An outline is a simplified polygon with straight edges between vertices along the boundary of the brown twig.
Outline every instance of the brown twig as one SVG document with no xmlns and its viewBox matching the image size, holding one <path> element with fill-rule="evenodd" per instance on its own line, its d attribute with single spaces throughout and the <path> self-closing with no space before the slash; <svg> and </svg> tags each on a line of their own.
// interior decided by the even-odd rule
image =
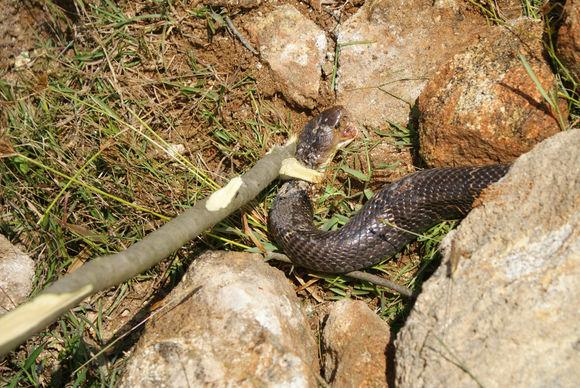
<svg viewBox="0 0 580 388">
<path fill-rule="evenodd" d="M 232 33 L 233 34 L 237 37 L 244 47 L 254 54 L 254 55 L 258 55 L 258 51 L 247 41 L 241 33 L 237 30 L 229 16 L 225 15 L 224 19 L 228 27 Z"/>
<path fill-rule="evenodd" d="M 342 274 L 351 278 L 365 281 L 381 286 L 388 288 L 397 292 L 401 295 L 410 298 L 414 297 L 412 290 L 404 286 L 395 283 L 391 281 L 378 276 L 360 271 L 354 271 Z M 265 255 L 265 260 L 275 260 L 284 262 L 294 264 L 286 255 L 278 253 L 272 252 Z"/>
</svg>

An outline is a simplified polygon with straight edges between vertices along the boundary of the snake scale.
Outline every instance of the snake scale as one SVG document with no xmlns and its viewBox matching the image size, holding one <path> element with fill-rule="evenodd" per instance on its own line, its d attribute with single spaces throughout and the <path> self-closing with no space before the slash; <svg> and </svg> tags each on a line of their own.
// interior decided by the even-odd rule
<svg viewBox="0 0 580 388">
<path fill-rule="evenodd" d="M 299 180 L 289 180 L 281 186 L 275 199 L 269 215 L 268 225 L 270 234 L 294 263 L 313 270 L 330 273 L 345 273 L 371 266 L 398 252 L 419 234 L 442 220 L 462 218 L 469 212 L 474 201 L 484 189 L 504 176 L 510 165 L 491 165 L 479 167 L 456 167 L 428 169 L 414 173 L 384 187 L 373 196 L 358 213 L 337 231 L 320 231 L 313 225 L 313 207 L 310 199 L 311 183 Z M 346 111 L 341 107 L 334 107 L 325 111 L 307 123 L 300 136 L 297 147 L 296 158 L 307 167 L 315 169 L 325 165 L 339 146 L 354 138 L 352 126 L 340 124 Z"/>
</svg>

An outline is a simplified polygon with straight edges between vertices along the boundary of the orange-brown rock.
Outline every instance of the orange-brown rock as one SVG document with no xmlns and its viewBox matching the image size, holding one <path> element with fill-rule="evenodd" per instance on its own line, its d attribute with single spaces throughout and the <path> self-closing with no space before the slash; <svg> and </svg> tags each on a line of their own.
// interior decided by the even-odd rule
<svg viewBox="0 0 580 388">
<path fill-rule="evenodd" d="M 565 5 L 563 15 L 563 22 L 558 34 L 558 54 L 559 58 L 563 63 L 574 75 L 576 79 L 580 79 L 580 31 L 578 23 L 580 22 L 580 8 L 577 0 L 568 0 Z"/>
<path fill-rule="evenodd" d="M 474 44 L 440 68 L 418 99 L 420 148 L 421 157 L 431 166 L 467 165 L 509 162 L 521 154 L 531 149 L 533 145 L 560 131 L 558 116 L 544 100 L 538 88 L 527 72 L 520 58 L 521 54 L 530 65 L 544 90 L 551 91 L 556 80 L 542 55 L 542 24 L 525 18 L 521 18 L 506 26 L 499 26 L 484 35 Z M 560 104 L 561 117 L 566 117 L 565 106 Z"/>
<path fill-rule="evenodd" d="M 323 347 L 324 377 L 333 387 L 381 387 L 388 385 L 387 355 L 390 338 L 390 327 L 382 320 L 362 301 L 353 301 L 347 299 L 334 303 L 328 316 L 322 335 Z"/>
</svg>

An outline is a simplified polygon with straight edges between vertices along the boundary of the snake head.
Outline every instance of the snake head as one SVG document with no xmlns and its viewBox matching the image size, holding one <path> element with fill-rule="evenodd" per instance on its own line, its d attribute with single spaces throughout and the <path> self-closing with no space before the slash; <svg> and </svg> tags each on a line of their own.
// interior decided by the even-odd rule
<svg viewBox="0 0 580 388">
<path fill-rule="evenodd" d="M 325 167 L 332 159 L 337 150 L 344 147 L 354 139 L 358 133 L 358 131 L 350 119 L 347 110 L 341 106 L 334 106 L 324 111 L 309 121 L 304 127 L 299 137 L 296 154 L 296 158 L 307 167 L 316 169 Z"/>
</svg>

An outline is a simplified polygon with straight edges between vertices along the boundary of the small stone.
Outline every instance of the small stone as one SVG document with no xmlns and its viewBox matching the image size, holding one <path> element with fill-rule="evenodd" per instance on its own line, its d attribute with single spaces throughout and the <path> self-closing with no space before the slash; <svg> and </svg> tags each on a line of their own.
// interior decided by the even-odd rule
<svg viewBox="0 0 580 388">
<path fill-rule="evenodd" d="M 184 145 L 182 144 L 168 144 L 168 146 L 165 154 L 168 158 L 173 159 L 177 158 L 179 155 L 183 155 L 185 153 L 186 149 Z"/>
<path fill-rule="evenodd" d="M 268 64 L 278 89 L 291 103 L 311 109 L 315 107 L 320 86 L 321 68 L 326 54 L 327 40 L 324 32 L 313 22 L 304 16 L 291 5 L 281 5 L 265 16 L 255 18 L 253 23 L 248 23 L 247 28 L 252 38 L 256 42 L 263 60 Z"/>
<path fill-rule="evenodd" d="M 28 51 L 22 51 L 19 55 L 15 57 L 14 64 L 15 69 L 20 69 L 27 66 L 31 61 L 30 54 Z"/>
<path fill-rule="evenodd" d="M 333 304 L 326 320 L 322 336 L 324 349 L 323 350 L 324 378 L 335 387 L 372 387 L 387 386 L 387 361 L 390 332 L 389 326 L 374 313 L 364 302 L 345 299 Z"/>
<path fill-rule="evenodd" d="M 5 313 L 14 308 L 24 301 L 25 301 L 32 289 L 32 284 L 35 272 L 34 262 L 31 258 L 9 242 L 3 235 L 0 235 L 0 315 Z"/>
</svg>

